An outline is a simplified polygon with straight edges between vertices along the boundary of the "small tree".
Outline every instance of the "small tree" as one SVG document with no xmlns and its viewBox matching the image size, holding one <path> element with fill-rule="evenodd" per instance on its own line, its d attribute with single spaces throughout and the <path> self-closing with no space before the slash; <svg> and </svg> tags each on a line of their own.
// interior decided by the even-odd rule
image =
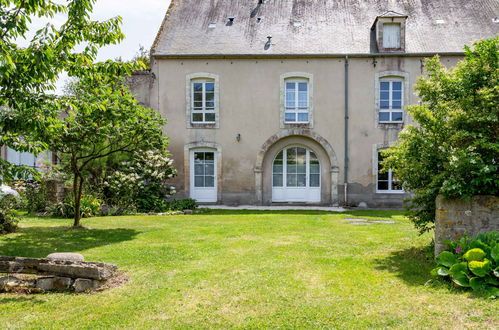
<svg viewBox="0 0 499 330">
<path fill-rule="evenodd" d="M 47 91 L 55 90 L 55 84 L 61 72 L 66 71 L 74 75 L 86 65 L 93 62 L 100 47 L 121 41 L 124 37 L 120 29 L 121 18 L 117 17 L 103 22 L 93 21 L 90 17 L 95 0 L 69 0 L 63 5 L 60 1 L 40 0 L 21 1 L 17 0 L 0 0 L 0 147 L 5 145 L 19 151 L 31 152 L 36 154 L 47 149 L 46 139 L 48 126 L 52 125 L 51 120 L 58 115 L 48 111 L 47 103 L 53 102 L 53 97 L 47 96 Z M 38 174 L 28 167 L 17 167 L 0 158 L 0 181 L 8 181 L 15 177 L 20 178 Z M 47 24 L 33 34 L 25 46 L 20 45 L 19 40 L 29 38 L 30 24 L 34 18 L 47 19 Z M 65 21 L 60 27 L 54 25 L 52 20 L 55 15 L 65 16 Z M 81 51 L 75 51 L 76 46 L 84 44 Z"/>
<path fill-rule="evenodd" d="M 418 126 L 408 126 L 401 133 L 399 142 L 386 151 L 384 167 L 394 169 L 405 188 L 414 194 L 409 205 L 409 216 L 421 233 L 433 229 L 435 214 L 435 201 L 438 193 L 447 198 L 459 198 L 466 199 L 478 194 L 498 195 L 499 179 L 498 169 L 499 155 L 499 53 L 499 38 L 476 42 L 473 49 L 466 47 L 465 59 L 459 62 L 456 67 L 449 69 L 440 64 L 438 56 L 426 62 L 427 75 L 419 79 L 415 87 L 423 104 L 408 107 L 409 113 L 416 122 Z"/>
<path fill-rule="evenodd" d="M 49 149 L 57 152 L 63 164 L 72 175 L 73 185 L 72 189 L 75 205 L 74 227 L 80 226 L 80 203 L 88 169 L 93 162 L 116 153 L 132 153 L 142 150 L 166 150 L 167 138 L 162 135 L 162 128 L 165 122 L 157 112 L 138 104 L 134 96 L 124 82 L 124 78 L 135 67 L 130 63 L 107 62 L 87 66 L 70 89 L 72 94 L 58 99 L 57 105 L 62 115 L 52 122 L 49 128 L 50 135 L 46 137 Z"/>
</svg>

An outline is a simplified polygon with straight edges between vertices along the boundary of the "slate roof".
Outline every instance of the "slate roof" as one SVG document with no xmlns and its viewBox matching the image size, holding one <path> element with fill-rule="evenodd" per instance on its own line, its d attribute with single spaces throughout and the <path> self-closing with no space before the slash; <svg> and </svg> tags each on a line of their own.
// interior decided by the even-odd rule
<svg viewBox="0 0 499 330">
<path fill-rule="evenodd" d="M 371 28 L 377 17 L 390 11 L 397 15 L 407 15 L 406 28 L 406 53 L 434 53 L 463 52 L 463 45 L 482 38 L 497 37 L 499 30 L 499 23 L 495 22 L 499 16 L 499 0 L 264 0 L 263 5 L 257 0 L 173 0 L 152 48 L 152 54 L 157 56 L 166 55 L 177 56 L 200 55 L 281 55 L 346 54 L 369 54 L 373 52 L 372 47 Z M 229 15 L 235 17 L 233 24 L 227 24 Z M 215 29 L 208 26 L 212 23 L 216 23 Z M 268 36 L 273 36 L 269 46 Z"/>
</svg>

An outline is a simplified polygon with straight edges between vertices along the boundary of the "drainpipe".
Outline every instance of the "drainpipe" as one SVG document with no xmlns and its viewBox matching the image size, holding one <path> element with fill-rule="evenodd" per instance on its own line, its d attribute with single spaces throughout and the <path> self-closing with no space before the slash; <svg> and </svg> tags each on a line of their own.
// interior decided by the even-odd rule
<svg viewBox="0 0 499 330">
<path fill-rule="evenodd" d="M 346 207 L 348 204 L 348 180 L 349 158 L 348 139 L 349 133 L 349 129 L 348 131 L 349 125 L 349 60 L 348 56 L 345 56 L 345 79 L 344 84 L 345 98 L 344 121 L 344 203 Z"/>
</svg>

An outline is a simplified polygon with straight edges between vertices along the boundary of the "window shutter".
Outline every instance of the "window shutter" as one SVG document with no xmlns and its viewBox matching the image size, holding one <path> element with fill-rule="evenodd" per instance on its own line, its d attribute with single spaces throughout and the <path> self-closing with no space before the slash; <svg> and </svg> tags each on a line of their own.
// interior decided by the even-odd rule
<svg viewBox="0 0 499 330">
<path fill-rule="evenodd" d="M 383 48 L 400 48 L 400 24 L 383 24 Z"/>
</svg>

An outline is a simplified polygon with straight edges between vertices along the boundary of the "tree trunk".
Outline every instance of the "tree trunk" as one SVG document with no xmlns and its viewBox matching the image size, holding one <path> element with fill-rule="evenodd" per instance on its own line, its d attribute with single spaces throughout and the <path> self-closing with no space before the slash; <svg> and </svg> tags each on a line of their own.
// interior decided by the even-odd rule
<svg viewBox="0 0 499 330">
<path fill-rule="evenodd" d="M 79 193 L 79 177 L 77 173 L 75 171 L 74 175 L 73 188 L 74 208 L 74 220 L 73 227 L 79 227 L 80 225 L 80 201 L 81 197 Z"/>
</svg>

